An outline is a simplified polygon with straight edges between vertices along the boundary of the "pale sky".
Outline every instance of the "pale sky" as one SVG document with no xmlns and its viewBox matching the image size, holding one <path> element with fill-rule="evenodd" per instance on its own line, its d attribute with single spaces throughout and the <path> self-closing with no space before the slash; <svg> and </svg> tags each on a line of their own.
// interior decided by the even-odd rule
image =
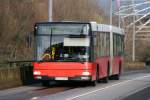
<svg viewBox="0 0 150 100">
<path fill-rule="evenodd" d="M 103 9 L 107 15 L 108 13 L 109 15 L 110 4 L 110 0 L 99 0 L 100 2 L 101 9 L 102 7 Z M 116 1 L 118 0 L 113 0 L 113 10 L 115 13 L 118 9 L 117 8 L 117 4 Z M 149 7 L 150 3 L 149 4 L 141 6 L 139 6 L 139 9 L 144 9 L 145 7 Z M 143 1 L 150 1 L 148 0 L 135 0 L 135 2 L 139 3 L 143 3 Z M 149 8 L 146 12 L 149 12 L 150 10 Z M 121 1 L 123 0 L 119 0 Z M 121 4 L 122 4 L 122 3 L 121 2 Z M 138 11 L 138 8 L 137 9 Z"/>
</svg>

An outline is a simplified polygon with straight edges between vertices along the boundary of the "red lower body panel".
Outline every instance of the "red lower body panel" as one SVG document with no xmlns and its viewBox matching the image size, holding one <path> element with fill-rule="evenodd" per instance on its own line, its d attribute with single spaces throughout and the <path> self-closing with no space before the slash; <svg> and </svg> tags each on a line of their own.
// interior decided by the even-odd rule
<svg viewBox="0 0 150 100">
<path fill-rule="evenodd" d="M 90 77 L 90 79 L 91 81 L 96 80 L 96 71 L 98 66 L 98 68 L 99 78 L 103 78 L 109 75 L 115 75 L 120 73 L 121 69 L 120 63 L 122 63 L 122 58 L 118 56 L 119 57 L 115 56 L 113 60 L 113 64 L 111 67 L 110 62 L 110 57 L 105 57 L 97 58 L 95 62 L 94 63 L 84 62 L 86 63 L 74 62 L 37 62 L 33 63 L 34 68 L 33 73 L 36 80 L 37 78 L 37 76 L 44 76 L 52 78 L 59 77 L 75 78 L 82 77 Z"/>
<path fill-rule="evenodd" d="M 120 73 L 121 69 L 122 57 L 119 56 L 115 56 L 113 59 L 113 63 L 111 67 L 110 62 L 110 57 L 103 57 L 97 58 L 96 63 L 98 65 L 99 69 L 99 78 L 103 78 L 107 76 L 108 72 L 110 76 L 111 75 L 115 75 Z"/>
<path fill-rule="evenodd" d="M 37 76 L 44 76 L 52 78 L 63 77 L 71 78 L 74 79 L 72 78 L 83 77 L 91 77 L 88 79 L 93 80 L 97 79 L 95 77 L 95 65 L 92 63 L 88 63 L 72 62 L 45 62 L 39 63 L 35 62 L 34 64 L 33 62 L 34 68 L 33 73 L 36 80 Z"/>
</svg>

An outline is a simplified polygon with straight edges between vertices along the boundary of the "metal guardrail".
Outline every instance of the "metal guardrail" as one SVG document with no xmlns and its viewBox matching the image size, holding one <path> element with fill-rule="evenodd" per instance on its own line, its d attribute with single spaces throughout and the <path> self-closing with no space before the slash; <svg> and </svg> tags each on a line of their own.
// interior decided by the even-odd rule
<svg viewBox="0 0 150 100">
<path fill-rule="evenodd" d="M 32 64 L 32 62 L 36 62 L 36 60 L 21 60 L 23 61 L 19 60 L 21 61 L 17 60 L 15 61 L 6 61 L 0 62 L 0 67 L 6 66 L 5 67 L 7 66 L 8 67 L 21 66 L 32 66 L 31 62 Z"/>
</svg>

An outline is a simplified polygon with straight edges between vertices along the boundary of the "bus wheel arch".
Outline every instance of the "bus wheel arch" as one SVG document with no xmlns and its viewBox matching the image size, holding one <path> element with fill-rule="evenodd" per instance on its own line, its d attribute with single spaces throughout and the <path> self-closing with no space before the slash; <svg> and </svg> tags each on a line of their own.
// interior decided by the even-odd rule
<svg viewBox="0 0 150 100">
<path fill-rule="evenodd" d="M 99 69 L 100 69 L 99 66 L 100 68 L 99 64 L 96 64 L 96 81 L 99 82 L 100 82 L 100 78 Z"/>
<path fill-rule="evenodd" d="M 108 60 L 107 67 L 107 75 L 109 78 L 110 72 L 110 62 Z"/>
<path fill-rule="evenodd" d="M 106 67 L 107 68 L 106 73 L 107 75 L 103 78 L 103 82 L 106 83 L 108 83 L 110 72 L 110 65 L 109 60 Z"/>
<path fill-rule="evenodd" d="M 119 65 L 118 74 L 114 75 L 113 78 L 115 80 L 119 80 L 120 78 L 121 71 L 122 67 L 122 63 L 123 62 L 119 61 Z"/>
<path fill-rule="evenodd" d="M 120 61 L 119 64 L 119 73 L 118 74 L 120 75 L 122 71 L 122 61 Z"/>
</svg>

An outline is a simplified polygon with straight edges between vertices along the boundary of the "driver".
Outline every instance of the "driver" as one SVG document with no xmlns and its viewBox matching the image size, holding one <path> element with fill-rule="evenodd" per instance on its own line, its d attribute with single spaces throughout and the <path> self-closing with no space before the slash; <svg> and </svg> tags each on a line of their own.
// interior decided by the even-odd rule
<svg viewBox="0 0 150 100">
<path fill-rule="evenodd" d="M 50 50 L 46 50 L 42 57 L 44 61 L 45 60 L 47 61 L 50 60 L 52 58 L 50 54 L 51 54 L 51 51 Z"/>
</svg>

